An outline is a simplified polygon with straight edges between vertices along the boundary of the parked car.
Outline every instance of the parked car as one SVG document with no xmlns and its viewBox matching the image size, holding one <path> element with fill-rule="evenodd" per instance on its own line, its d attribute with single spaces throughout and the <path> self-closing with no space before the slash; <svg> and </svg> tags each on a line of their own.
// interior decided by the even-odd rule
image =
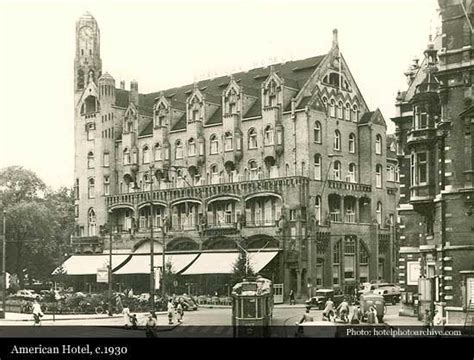
<svg viewBox="0 0 474 360">
<path fill-rule="evenodd" d="M 193 297 L 186 295 L 179 295 L 181 296 L 176 296 L 175 301 L 176 302 L 180 300 L 178 299 L 182 299 L 183 301 L 183 306 L 185 311 L 197 310 L 198 307 L 197 302 Z"/>
<path fill-rule="evenodd" d="M 16 294 L 14 296 L 17 298 L 31 301 L 36 299 L 41 296 L 33 291 L 33 290 L 24 289 L 22 290 L 18 290 Z"/>
<path fill-rule="evenodd" d="M 311 308 L 312 307 L 316 307 L 321 310 L 323 310 L 328 299 L 331 298 L 334 303 L 336 307 L 342 302 L 345 297 L 346 296 L 339 291 L 336 291 L 332 289 L 320 289 L 316 291 L 315 296 L 306 301 L 306 305 Z"/>
</svg>

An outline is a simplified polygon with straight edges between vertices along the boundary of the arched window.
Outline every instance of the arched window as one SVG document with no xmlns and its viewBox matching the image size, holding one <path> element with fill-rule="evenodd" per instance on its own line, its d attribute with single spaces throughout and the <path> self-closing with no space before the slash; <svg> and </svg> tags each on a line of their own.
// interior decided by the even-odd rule
<svg viewBox="0 0 474 360">
<path fill-rule="evenodd" d="M 273 129 L 271 125 L 267 125 L 264 133 L 265 134 L 264 141 L 264 145 L 273 145 L 274 143 L 274 133 Z"/>
<path fill-rule="evenodd" d="M 349 103 L 346 103 L 345 105 L 344 116 L 344 120 L 349 121 L 351 120 L 351 108 Z"/>
<path fill-rule="evenodd" d="M 322 136 L 321 135 L 321 126 L 320 122 L 316 121 L 314 125 L 314 142 L 317 143 L 321 143 Z"/>
<path fill-rule="evenodd" d="M 286 164 L 285 167 L 285 176 L 288 177 L 290 173 L 289 168 L 289 164 Z"/>
<path fill-rule="evenodd" d="M 182 159 L 183 157 L 183 146 L 181 140 L 177 139 L 175 143 L 175 159 Z"/>
<path fill-rule="evenodd" d="M 315 219 L 319 225 L 321 222 L 321 198 L 318 194 L 315 199 Z"/>
<path fill-rule="evenodd" d="M 350 163 L 349 166 L 348 171 L 349 169 L 347 178 L 348 182 L 355 183 L 356 181 L 356 164 L 352 163 Z"/>
<path fill-rule="evenodd" d="M 154 160 L 156 161 L 158 161 L 162 160 L 161 149 L 161 147 L 159 143 L 156 143 L 154 147 Z"/>
<path fill-rule="evenodd" d="M 337 118 L 342 119 L 343 119 L 343 105 L 342 101 L 339 101 L 337 107 Z"/>
<path fill-rule="evenodd" d="M 255 129 L 253 128 L 251 128 L 248 133 L 248 148 L 251 149 L 255 149 L 258 147 L 257 140 L 257 133 Z"/>
<path fill-rule="evenodd" d="M 317 180 L 321 180 L 321 175 L 322 171 L 321 170 L 322 166 L 321 161 L 321 155 L 319 154 L 315 154 L 314 157 L 314 179 Z"/>
<path fill-rule="evenodd" d="M 143 164 L 146 164 L 150 162 L 150 153 L 149 148 L 146 144 L 143 148 Z"/>
<path fill-rule="evenodd" d="M 89 169 L 93 169 L 95 167 L 94 156 L 93 152 L 89 152 L 87 158 L 87 164 Z"/>
<path fill-rule="evenodd" d="M 88 198 L 93 199 L 91 198 L 95 198 L 95 182 L 94 178 L 90 178 L 88 181 Z"/>
<path fill-rule="evenodd" d="M 378 164 L 376 166 L 376 187 L 378 188 L 382 188 L 382 165 Z"/>
<path fill-rule="evenodd" d="M 325 108 L 327 108 L 328 104 L 328 100 L 327 97 L 323 97 L 322 101 Z"/>
<path fill-rule="evenodd" d="M 333 174 L 334 180 L 339 181 L 341 181 L 341 163 L 339 161 L 335 161 L 334 163 Z"/>
<path fill-rule="evenodd" d="M 359 118 L 359 110 L 357 105 L 353 105 L 352 112 L 352 121 L 354 122 L 358 122 Z"/>
<path fill-rule="evenodd" d="M 253 160 L 249 162 L 250 178 L 251 181 L 256 180 L 258 180 L 258 167 L 256 161 L 253 161 Z"/>
<path fill-rule="evenodd" d="M 339 151 L 341 150 L 341 135 L 339 131 L 337 129 L 334 134 L 334 150 Z"/>
<path fill-rule="evenodd" d="M 376 220 L 378 225 L 382 225 L 382 218 L 383 220 L 382 213 L 382 203 L 380 202 L 377 203 L 376 214 Z"/>
<path fill-rule="evenodd" d="M 217 165 L 212 165 L 210 169 L 211 177 L 211 183 L 214 184 L 218 184 L 219 182 L 219 174 Z"/>
<path fill-rule="evenodd" d="M 216 135 L 214 133 L 210 138 L 210 154 L 217 154 L 218 152 L 218 139 Z"/>
<path fill-rule="evenodd" d="M 225 140 L 224 147 L 225 151 L 232 151 L 233 149 L 233 136 L 231 132 L 226 132 L 225 135 Z"/>
<path fill-rule="evenodd" d="M 97 230 L 96 232 L 97 227 L 96 220 L 96 214 L 94 210 L 95 209 L 90 208 L 88 214 L 88 235 L 91 236 L 96 236 L 97 234 Z"/>
<path fill-rule="evenodd" d="M 130 150 L 127 148 L 125 148 L 123 152 L 123 164 L 125 165 L 129 165 L 131 161 L 131 159 Z"/>
<path fill-rule="evenodd" d="M 194 139 L 195 138 L 192 138 L 188 140 L 188 156 L 190 156 L 191 157 L 196 155 L 196 143 Z"/>
<path fill-rule="evenodd" d="M 382 139 L 381 135 L 377 134 L 376 137 L 375 147 L 375 151 L 377 155 L 381 155 L 382 153 Z"/>
<path fill-rule="evenodd" d="M 331 117 L 335 117 L 336 115 L 336 103 L 334 99 L 331 99 L 329 105 L 329 113 Z"/>
<path fill-rule="evenodd" d="M 387 165 L 387 181 L 395 182 L 395 167 L 391 165 Z"/>
<path fill-rule="evenodd" d="M 348 145 L 349 149 L 349 153 L 355 153 L 355 151 L 356 139 L 355 134 L 351 133 L 349 136 L 349 141 Z"/>
</svg>

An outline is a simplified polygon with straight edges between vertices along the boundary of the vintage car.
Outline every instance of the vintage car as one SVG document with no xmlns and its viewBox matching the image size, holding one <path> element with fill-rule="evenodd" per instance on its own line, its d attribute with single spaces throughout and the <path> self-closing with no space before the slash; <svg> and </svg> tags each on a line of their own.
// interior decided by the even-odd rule
<svg viewBox="0 0 474 360">
<path fill-rule="evenodd" d="M 327 300 L 331 298 L 334 303 L 335 307 L 336 307 L 342 302 L 345 297 L 345 295 L 338 291 L 331 289 L 320 289 L 316 291 L 315 296 L 306 301 L 306 306 L 310 308 L 315 307 L 321 310 L 323 310 L 325 306 Z"/>
<path fill-rule="evenodd" d="M 383 319 L 385 314 L 387 310 L 385 304 L 383 296 L 378 294 L 365 294 L 360 296 L 360 311 L 362 315 L 362 319 L 361 320 L 365 322 L 368 321 L 368 317 L 369 311 L 372 306 L 376 308 L 376 316 L 379 324 L 383 323 Z"/>
<path fill-rule="evenodd" d="M 368 294 L 375 294 L 382 295 L 386 303 L 390 303 L 394 305 L 400 301 L 401 297 L 401 291 L 399 286 L 392 283 L 363 283 L 359 291 L 359 295 Z"/>
</svg>

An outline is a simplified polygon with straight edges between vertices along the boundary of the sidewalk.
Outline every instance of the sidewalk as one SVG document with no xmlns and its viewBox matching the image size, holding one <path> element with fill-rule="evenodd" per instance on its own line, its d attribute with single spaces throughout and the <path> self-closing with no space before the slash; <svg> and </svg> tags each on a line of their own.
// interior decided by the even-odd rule
<svg viewBox="0 0 474 360">
<path fill-rule="evenodd" d="M 415 317 L 400 316 L 396 315 L 392 315 L 390 316 L 385 316 L 383 320 L 386 325 L 391 326 L 420 326 L 420 327 L 424 326 L 424 322 L 420 321 Z"/>
<path fill-rule="evenodd" d="M 106 314 L 57 314 L 53 316 L 53 314 L 45 314 L 42 320 L 43 322 L 67 320 L 89 320 L 112 319 L 116 319 L 123 318 L 123 314 L 116 314 L 109 316 Z M 7 323 L 27 321 L 33 321 L 33 314 L 17 313 L 6 312 L 6 319 L 0 319 L 0 325 Z M 139 316 L 146 316 L 150 313 L 146 312 L 136 313 L 138 317 Z M 156 312 L 157 315 L 162 315 L 167 314 L 167 312 Z"/>
</svg>

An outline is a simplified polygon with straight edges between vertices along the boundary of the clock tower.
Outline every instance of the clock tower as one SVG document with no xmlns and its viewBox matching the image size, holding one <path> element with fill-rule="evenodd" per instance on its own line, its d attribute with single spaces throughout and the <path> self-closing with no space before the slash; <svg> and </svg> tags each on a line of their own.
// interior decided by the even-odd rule
<svg viewBox="0 0 474 360">
<path fill-rule="evenodd" d="M 75 85 L 75 93 L 82 92 L 90 81 L 93 81 L 96 85 L 98 79 L 101 75 L 102 67 L 100 56 L 100 33 L 98 25 L 95 18 L 88 12 L 81 16 L 76 23 L 76 52 L 74 64 L 75 75 L 74 87 Z"/>
</svg>

